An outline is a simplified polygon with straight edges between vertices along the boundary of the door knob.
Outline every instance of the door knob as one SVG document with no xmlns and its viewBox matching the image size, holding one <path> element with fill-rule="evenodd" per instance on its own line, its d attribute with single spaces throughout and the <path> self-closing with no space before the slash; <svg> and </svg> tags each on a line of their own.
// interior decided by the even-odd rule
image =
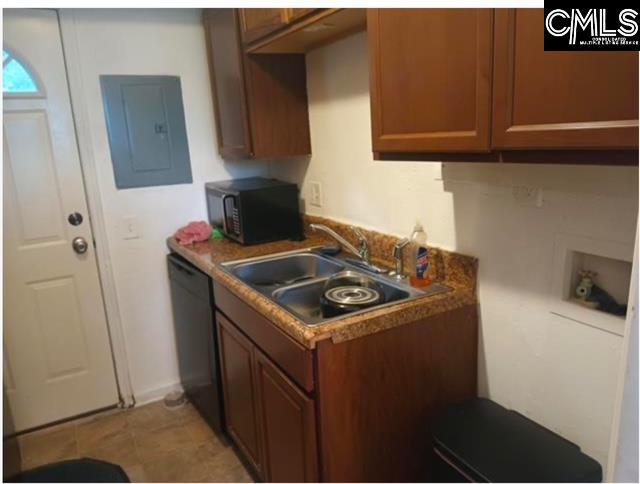
<svg viewBox="0 0 640 484">
<path fill-rule="evenodd" d="M 88 244 L 85 238 L 83 237 L 78 236 L 73 239 L 72 244 L 73 249 L 76 253 L 81 254 L 85 253 L 88 249 Z"/>
</svg>

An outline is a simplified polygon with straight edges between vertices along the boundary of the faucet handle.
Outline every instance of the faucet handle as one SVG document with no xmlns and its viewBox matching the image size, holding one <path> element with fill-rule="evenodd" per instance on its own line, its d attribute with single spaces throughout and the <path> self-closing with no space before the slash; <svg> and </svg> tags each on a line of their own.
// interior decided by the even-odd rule
<svg viewBox="0 0 640 484">
<path fill-rule="evenodd" d="M 360 228 L 359 228 L 355 226 L 350 226 L 351 229 L 355 234 L 359 240 L 360 242 L 365 241 L 366 243 L 366 238 Z"/>
<path fill-rule="evenodd" d="M 369 263 L 369 251 L 368 242 L 362 231 L 358 227 L 350 226 L 351 229 L 355 234 L 359 241 L 359 255 L 365 262 Z"/>
<path fill-rule="evenodd" d="M 361 250 L 368 248 L 368 242 L 362 231 L 357 227 L 353 226 L 349 226 L 359 240 Z"/>
</svg>

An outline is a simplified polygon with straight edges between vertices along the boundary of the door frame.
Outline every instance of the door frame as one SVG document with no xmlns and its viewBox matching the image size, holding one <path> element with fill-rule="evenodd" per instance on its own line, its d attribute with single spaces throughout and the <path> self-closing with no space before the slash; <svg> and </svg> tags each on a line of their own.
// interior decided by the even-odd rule
<svg viewBox="0 0 640 484">
<path fill-rule="evenodd" d="M 135 403 L 121 315 L 117 296 L 108 243 L 106 226 L 98 181 L 96 162 L 89 125 L 87 104 L 84 94 L 75 16 L 74 9 L 55 9 L 57 12 L 74 125 L 85 192 L 95 244 L 97 266 L 111 346 L 111 350 L 121 407 L 132 407 Z"/>
<path fill-rule="evenodd" d="M 625 327 L 617 377 L 618 379 L 612 418 L 606 476 L 604 476 L 605 482 L 616 482 L 617 474 L 616 467 L 619 463 L 618 452 L 622 439 L 620 435 L 620 429 L 625 426 L 624 406 L 630 404 L 625 401 L 625 397 L 629 398 L 625 393 L 633 392 L 632 386 L 638 384 L 629 374 L 631 365 L 637 365 L 637 345 L 635 349 L 635 355 L 632 346 L 632 338 L 638 338 L 638 327 L 639 282 L 640 261 L 639 257 L 640 231 L 640 217 L 636 224 L 636 235 L 629 296 L 627 304 L 628 308 L 625 323 Z"/>
</svg>

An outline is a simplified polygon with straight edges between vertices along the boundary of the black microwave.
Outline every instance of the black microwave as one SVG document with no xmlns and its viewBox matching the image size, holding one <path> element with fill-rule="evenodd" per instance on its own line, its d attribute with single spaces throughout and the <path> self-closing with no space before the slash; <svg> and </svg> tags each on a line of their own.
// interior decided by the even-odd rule
<svg viewBox="0 0 640 484">
<path fill-rule="evenodd" d="M 208 214 L 210 224 L 221 229 L 227 237 L 242 244 L 248 245 L 286 239 L 299 240 L 303 239 L 301 218 L 299 212 L 299 192 L 296 184 L 272 179 L 255 177 L 205 183 Z"/>
</svg>

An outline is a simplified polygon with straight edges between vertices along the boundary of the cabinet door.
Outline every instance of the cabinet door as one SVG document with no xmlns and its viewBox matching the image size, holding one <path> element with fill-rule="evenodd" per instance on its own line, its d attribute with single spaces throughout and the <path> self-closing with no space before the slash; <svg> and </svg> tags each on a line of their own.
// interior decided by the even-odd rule
<svg viewBox="0 0 640 484">
<path fill-rule="evenodd" d="M 223 158 L 237 158 L 250 156 L 252 151 L 245 94 L 245 84 L 243 60 L 243 54 L 238 33 L 238 22 L 235 9 L 205 10 L 203 19 L 205 30 L 216 121 L 217 140 L 219 151 Z"/>
<path fill-rule="evenodd" d="M 289 12 L 288 22 L 292 22 L 297 20 L 302 17 L 307 15 L 312 12 L 313 12 L 319 9 L 309 8 L 291 8 L 290 7 Z"/>
<path fill-rule="evenodd" d="M 260 38 L 269 34 L 286 24 L 288 20 L 288 9 L 280 8 L 251 8 L 247 9 L 240 9 L 241 23 L 243 42 L 248 43 Z"/>
<path fill-rule="evenodd" d="M 490 150 L 490 117 L 492 34 L 492 11 L 488 9 L 368 9 L 367 20 L 369 46 L 373 152 L 481 152 Z"/>
<path fill-rule="evenodd" d="M 262 455 L 258 402 L 255 390 L 254 355 L 254 345 L 220 313 L 215 313 L 218 325 L 219 354 L 225 410 L 226 426 L 229 434 L 255 468 L 260 476 L 263 476 Z"/>
<path fill-rule="evenodd" d="M 638 52 L 544 52 L 544 15 L 542 9 L 522 9 L 512 10 L 500 9 L 495 12 L 494 80 L 492 141 L 495 149 L 572 149 L 595 148 L 636 148 L 638 144 Z"/>
<path fill-rule="evenodd" d="M 318 470 L 314 402 L 301 391 L 262 353 L 256 350 L 257 391 L 259 396 L 264 443 L 264 463 L 266 480 L 270 482 L 318 482 Z"/>
</svg>

